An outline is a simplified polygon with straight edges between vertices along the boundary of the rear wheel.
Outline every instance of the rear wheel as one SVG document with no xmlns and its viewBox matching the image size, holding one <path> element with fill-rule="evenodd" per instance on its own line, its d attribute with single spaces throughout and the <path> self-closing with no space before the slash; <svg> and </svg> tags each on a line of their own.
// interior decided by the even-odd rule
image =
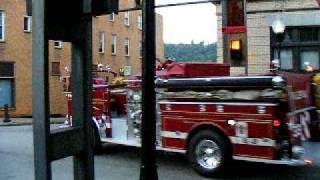
<svg viewBox="0 0 320 180">
<path fill-rule="evenodd" d="M 226 163 L 229 159 L 230 155 L 228 152 L 227 144 L 223 138 L 217 133 L 213 131 L 207 130 L 203 130 L 194 135 L 191 139 L 188 145 L 188 157 L 189 161 L 194 169 L 200 174 L 207 177 L 210 177 L 219 173 L 224 167 Z"/>
</svg>

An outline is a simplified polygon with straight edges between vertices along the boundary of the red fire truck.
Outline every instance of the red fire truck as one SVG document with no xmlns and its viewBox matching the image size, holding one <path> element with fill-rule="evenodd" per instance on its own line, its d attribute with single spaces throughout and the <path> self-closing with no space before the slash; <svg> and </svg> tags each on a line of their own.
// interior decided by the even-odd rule
<svg viewBox="0 0 320 180">
<path fill-rule="evenodd" d="M 318 132 L 319 126 L 316 110 L 312 104 L 310 82 L 310 74 L 273 73 L 259 76 L 230 76 L 230 66 L 222 64 L 176 63 L 171 62 L 157 68 L 156 90 L 157 94 L 157 134 L 156 143 L 158 150 L 181 153 L 186 154 L 193 168 L 202 175 L 210 176 L 218 172 L 232 159 L 274 164 L 295 165 L 304 165 L 311 162 L 304 159 L 304 151 L 303 142 Z M 103 79 L 95 78 L 93 88 L 93 113 L 92 120 L 95 126 L 95 144 L 97 148 L 104 142 L 122 145 L 140 147 L 141 108 L 141 79 L 126 80 L 125 85 L 119 85 L 107 84 Z M 72 95 L 68 93 L 68 124 L 72 125 L 71 107 Z"/>
</svg>

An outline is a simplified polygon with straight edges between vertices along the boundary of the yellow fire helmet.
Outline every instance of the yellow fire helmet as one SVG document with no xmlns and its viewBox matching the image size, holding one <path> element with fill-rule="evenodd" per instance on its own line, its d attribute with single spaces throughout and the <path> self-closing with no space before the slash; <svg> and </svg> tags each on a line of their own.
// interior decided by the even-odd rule
<svg viewBox="0 0 320 180">
<path fill-rule="evenodd" d="M 124 84 L 125 77 L 121 76 L 117 76 L 119 77 L 114 78 L 112 82 L 113 85 L 120 85 Z"/>
<path fill-rule="evenodd" d="M 314 77 L 313 78 L 314 83 L 319 84 L 320 84 L 320 73 L 316 73 Z"/>
</svg>

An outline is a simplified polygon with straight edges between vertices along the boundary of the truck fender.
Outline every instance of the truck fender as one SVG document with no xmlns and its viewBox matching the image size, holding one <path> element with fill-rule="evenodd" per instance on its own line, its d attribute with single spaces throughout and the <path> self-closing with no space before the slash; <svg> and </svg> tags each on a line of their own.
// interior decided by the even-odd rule
<svg viewBox="0 0 320 180">
<path fill-rule="evenodd" d="M 187 138 L 186 147 L 185 147 L 187 150 L 187 147 L 191 138 L 198 132 L 202 130 L 208 129 L 212 130 L 216 132 L 224 138 L 228 143 L 231 149 L 232 147 L 232 146 L 230 138 L 229 139 L 228 134 L 222 127 L 215 123 L 211 122 L 203 122 L 205 123 L 200 123 L 193 126 L 192 127 L 189 132 Z M 232 149 L 229 150 L 232 152 Z"/>
</svg>

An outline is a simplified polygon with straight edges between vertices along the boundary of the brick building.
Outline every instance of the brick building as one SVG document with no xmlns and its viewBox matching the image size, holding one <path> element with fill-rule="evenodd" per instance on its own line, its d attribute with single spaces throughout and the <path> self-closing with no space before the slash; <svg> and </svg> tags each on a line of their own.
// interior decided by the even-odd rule
<svg viewBox="0 0 320 180">
<path fill-rule="evenodd" d="M 257 74 L 267 72 L 270 66 L 270 62 L 276 55 L 277 48 L 275 39 L 271 29 L 271 26 L 273 22 L 279 15 L 286 26 L 285 37 L 281 47 L 281 68 L 287 70 L 298 71 L 304 69 L 305 63 L 308 62 L 313 65 L 315 69 L 320 69 L 320 12 L 318 0 L 247 0 L 247 15 L 248 37 L 248 66 L 249 74 Z M 222 14 L 221 5 L 217 4 L 218 30 L 218 61 L 223 62 L 222 27 Z M 232 74 L 244 74 L 244 67 L 232 67 Z"/>
<path fill-rule="evenodd" d="M 4 104 L 8 104 L 10 108 L 10 114 L 14 116 L 30 116 L 32 113 L 32 55 L 32 17 L 26 16 L 26 0 L 0 0 L 0 110 L 4 108 Z M 93 64 L 101 64 L 110 65 L 115 72 L 119 72 L 120 69 L 126 69 L 128 74 L 135 75 L 141 71 L 141 45 L 142 23 L 141 11 L 122 12 L 122 13 L 97 17 L 93 17 Z M 71 51 L 71 47 L 69 43 L 58 41 L 50 41 L 49 53 L 50 107 L 51 114 L 66 114 L 66 101 L 60 79 L 65 73 L 65 68 L 70 67 Z M 163 60 L 162 20 L 161 16 L 157 14 L 157 57 Z M 120 0 L 120 9 L 125 9 L 130 7 L 134 7 L 134 0 Z"/>
</svg>

